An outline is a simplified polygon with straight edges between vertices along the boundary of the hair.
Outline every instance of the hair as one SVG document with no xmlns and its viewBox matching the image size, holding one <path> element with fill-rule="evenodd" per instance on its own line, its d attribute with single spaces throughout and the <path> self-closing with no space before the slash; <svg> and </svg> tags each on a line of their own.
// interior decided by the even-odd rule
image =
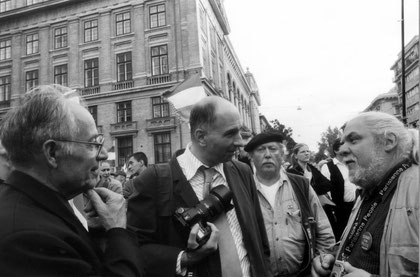
<svg viewBox="0 0 420 277">
<path fill-rule="evenodd" d="M 409 157 L 413 149 L 413 140 L 409 133 L 407 129 L 402 122 L 392 115 L 381 112 L 366 112 L 360 114 L 356 118 L 362 119 L 366 127 L 371 131 L 375 138 L 376 145 L 385 145 L 386 137 L 388 133 L 393 133 L 397 136 L 398 140 L 396 152 L 396 159 L 404 159 Z"/>
<path fill-rule="evenodd" d="M 190 115 L 190 122 L 191 138 L 194 139 L 193 133 L 199 128 L 207 128 L 213 125 L 216 120 L 216 104 L 211 101 L 207 103 L 195 105 L 192 109 Z"/>
<path fill-rule="evenodd" d="M 411 152 L 411 156 L 413 160 L 414 163 L 418 165 L 419 163 L 419 130 L 410 128 L 408 131 L 412 139 L 413 145 L 412 151 Z"/>
<path fill-rule="evenodd" d="M 145 166 L 147 167 L 148 163 L 148 159 L 145 153 L 141 152 L 136 152 L 132 154 L 126 159 L 129 160 L 133 156 L 138 163 L 141 159 L 143 161 Z"/>
<path fill-rule="evenodd" d="M 34 162 L 36 156 L 42 152 L 43 143 L 49 139 L 73 139 L 75 134 L 79 132 L 74 115 L 69 106 L 70 101 L 76 102 L 82 105 L 79 97 L 75 91 L 63 86 L 57 85 L 38 86 L 20 97 L 18 106 L 14 107 L 7 113 L 1 126 L 1 133 L 0 138 L 5 148 L 12 163 L 18 165 L 27 165 Z M 71 154 L 73 147 L 69 144 L 64 144 L 61 146 L 67 153 Z"/>
</svg>

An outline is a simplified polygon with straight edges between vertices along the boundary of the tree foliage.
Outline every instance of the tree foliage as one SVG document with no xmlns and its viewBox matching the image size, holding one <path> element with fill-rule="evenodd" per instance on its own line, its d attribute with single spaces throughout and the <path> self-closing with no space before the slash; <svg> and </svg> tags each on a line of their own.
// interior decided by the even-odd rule
<svg viewBox="0 0 420 277">
<path fill-rule="evenodd" d="M 270 121 L 271 125 L 272 126 L 267 126 L 264 132 L 275 132 L 281 134 L 284 140 L 284 144 L 286 145 L 287 154 L 289 157 L 292 152 L 293 148 L 296 144 L 296 143 L 292 137 L 293 133 L 293 129 L 282 124 L 276 119 Z"/>
<path fill-rule="evenodd" d="M 337 127 L 331 128 L 331 126 L 329 126 L 326 131 L 322 133 L 321 140 L 318 144 L 319 148 L 317 153 L 315 155 L 315 162 L 319 163 L 318 162 L 329 157 L 333 155 L 333 153 L 332 146 L 335 140 L 341 137 L 341 133 L 339 129 Z"/>
</svg>

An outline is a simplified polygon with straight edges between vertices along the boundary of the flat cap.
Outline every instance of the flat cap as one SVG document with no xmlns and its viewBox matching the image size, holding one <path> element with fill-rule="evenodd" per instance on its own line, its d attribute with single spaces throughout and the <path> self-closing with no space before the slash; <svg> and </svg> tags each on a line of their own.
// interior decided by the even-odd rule
<svg viewBox="0 0 420 277">
<path fill-rule="evenodd" d="M 244 148 L 245 152 L 249 152 L 253 150 L 260 145 L 270 142 L 278 142 L 282 143 L 283 142 L 283 138 L 281 134 L 277 133 L 269 132 L 263 132 L 253 137 L 249 142 Z"/>
</svg>

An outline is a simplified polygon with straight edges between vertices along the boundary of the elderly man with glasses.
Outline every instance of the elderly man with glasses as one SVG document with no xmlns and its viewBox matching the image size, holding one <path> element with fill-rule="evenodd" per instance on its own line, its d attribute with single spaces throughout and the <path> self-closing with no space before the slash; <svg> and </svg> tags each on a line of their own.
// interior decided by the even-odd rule
<svg viewBox="0 0 420 277">
<path fill-rule="evenodd" d="M 0 187 L 0 272 L 1 276 L 141 276 L 138 252 L 133 239 L 126 229 L 126 208 L 123 196 L 103 188 L 94 188 L 97 180 L 99 162 L 107 159 L 107 153 L 103 148 L 104 138 L 97 131 L 94 120 L 75 93 L 63 86 L 42 86 L 22 96 L 20 103 L 6 114 L 1 127 L 0 138 L 6 150 L 13 170 L 10 175 Z M 103 251 L 82 224 L 68 201 L 81 193 L 85 194 L 90 201 L 85 209 L 88 221 L 93 219 L 101 224 L 105 231 L 106 247 Z"/>
</svg>

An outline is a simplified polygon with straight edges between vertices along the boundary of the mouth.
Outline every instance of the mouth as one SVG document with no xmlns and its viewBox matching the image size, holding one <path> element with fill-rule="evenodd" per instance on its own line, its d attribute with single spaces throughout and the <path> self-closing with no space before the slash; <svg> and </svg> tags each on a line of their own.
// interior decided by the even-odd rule
<svg viewBox="0 0 420 277">
<path fill-rule="evenodd" d="M 345 160 L 343 161 L 346 166 L 350 168 L 351 167 L 355 165 L 356 163 L 356 161 L 355 160 L 347 159 L 349 160 Z"/>
</svg>

